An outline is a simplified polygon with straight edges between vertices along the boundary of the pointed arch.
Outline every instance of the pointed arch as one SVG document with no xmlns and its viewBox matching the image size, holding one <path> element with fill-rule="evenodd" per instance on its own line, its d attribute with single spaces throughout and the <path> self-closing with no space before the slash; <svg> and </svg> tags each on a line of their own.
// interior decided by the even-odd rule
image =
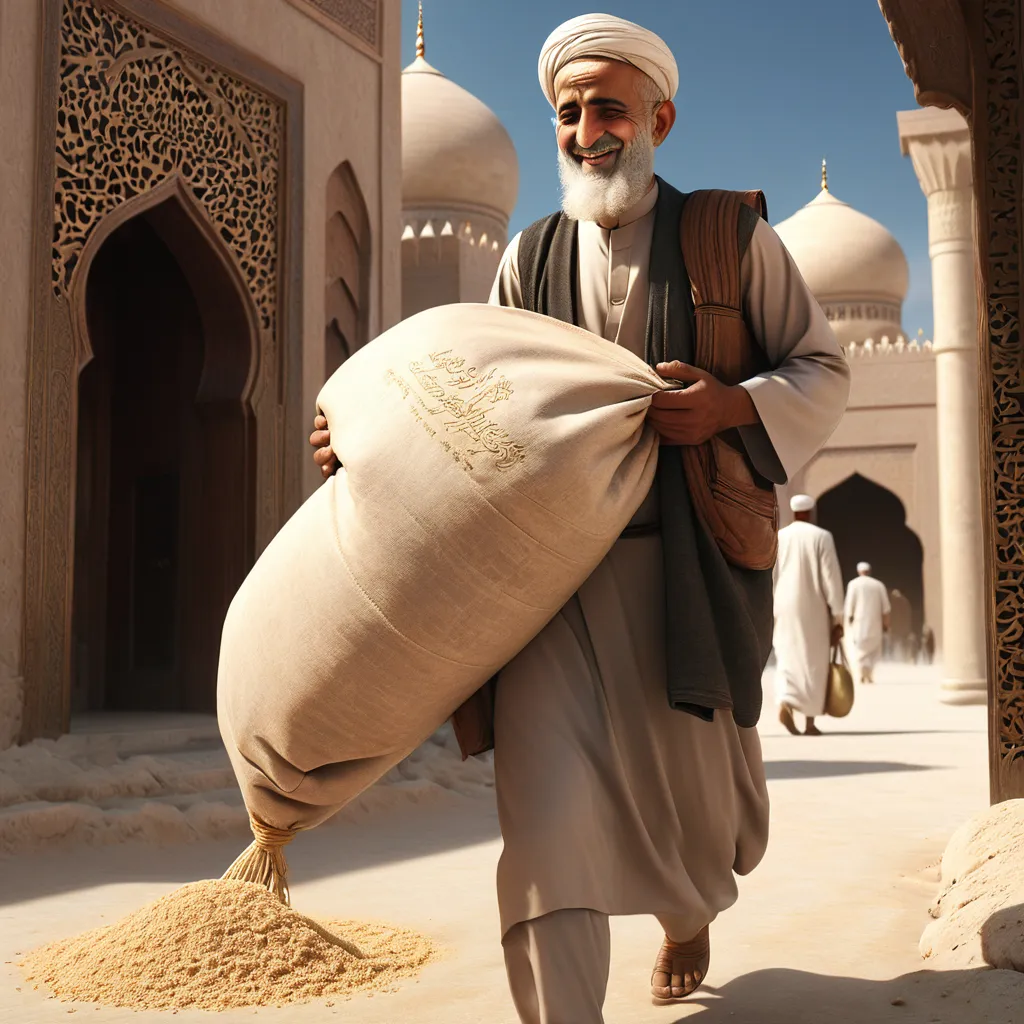
<svg viewBox="0 0 1024 1024">
<path fill-rule="evenodd" d="M 328 179 L 326 189 L 325 258 L 325 337 L 324 346 L 325 376 L 329 375 L 349 356 L 369 340 L 369 322 L 371 257 L 371 230 L 367 207 L 351 163 L 346 160 L 333 170 Z"/>
<path fill-rule="evenodd" d="M 69 288 L 73 334 L 79 374 L 94 356 L 86 319 L 86 296 L 90 271 L 96 256 L 110 237 L 124 225 L 138 217 L 144 218 L 156 231 L 176 259 L 204 311 L 204 316 L 214 329 L 210 337 L 221 344 L 209 346 L 200 384 L 200 396 L 209 401 L 232 399 L 249 401 L 259 368 L 260 338 L 259 314 L 237 260 L 179 175 L 174 174 L 152 189 L 124 202 L 99 223 L 86 242 L 72 275 Z M 225 341 L 245 339 L 246 351 L 226 351 Z M 238 301 L 226 305 L 221 301 L 225 288 Z M 236 379 L 243 365 L 244 379 Z M 237 323 L 225 322 L 232 317 Z"/>
<path fill-rule="evenodd" d="M 857 562 L 864 561 L 871 563 L 874 575 L 892 589 L 899 589 L 911 602 L 913 628 L 920 633 L 925 617 L 924 561 L 923 545 L 917 534 L 907 523 L 907 511 L 901 498 L 890 489 L 854 471 L 817 498 L 817 524 L 833 534 L 844 580 L 848 581 L 855 576 Z"/>
</svg>

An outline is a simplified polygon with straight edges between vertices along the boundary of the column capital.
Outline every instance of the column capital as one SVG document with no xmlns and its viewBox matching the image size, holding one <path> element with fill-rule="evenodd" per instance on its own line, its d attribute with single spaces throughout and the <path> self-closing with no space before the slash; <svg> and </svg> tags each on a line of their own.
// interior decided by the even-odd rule
<svg viewBox="0 0 1024 1024">
<path fill-rule="evenodd" d="M 927 108 L 922 110 L 897 112 L 897 119 L 902 153 L 910 157 L 923 192 L 928 198 L 938 192 L 969 191 L 972 184 L 972 170 L 970 136 L 966 120 L 956 111 Z"/>
</svg>

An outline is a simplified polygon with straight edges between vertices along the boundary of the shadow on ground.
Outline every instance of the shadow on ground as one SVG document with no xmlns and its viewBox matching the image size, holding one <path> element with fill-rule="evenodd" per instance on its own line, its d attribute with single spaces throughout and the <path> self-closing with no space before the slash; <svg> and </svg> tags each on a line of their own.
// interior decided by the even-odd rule
<svg viewBox="0 0 1024 1024">
<path fill-rule="evenodd" d="M 292 888 L 320 878 L 489 842 L 500 836 L 493 799 L 445 795 L 433 801 L 373 812 L 372 816 L 332 820 L 316 829 L 299 834 L 286 851 Z M 83 847 L 53 854 L 37 853 L 1 858 L 0 906 L 17 904 L 36 898 L 112 884 L 129 883 L 183 883 L 220 876 L 247 844 L 248 839 L 227 839 L 174 844 L 166 847 L 130 842 L 102 847 Z"/>
<path fill-rule="evenodd" d="M 952 971 L 922 971 L 885 981 L 874 981 L 784 969 L 769 969 L 742 976 L 716 989 L 701 989 L 693 1007 L 665 1021 L 684 1024 L 1020 1024 L 1024 997 L 1024 975 L 1012 971 L 974 970 Z"/>
<path fill-rule="evenodd" d="M 877 761 L 830 761 L 808 760 L 765 761 L 766 776 L 770 780 L 778 780 L 807 778 L 807 779 L 896 772 L 913 772 L 935 770 L 940 766 L 934 766 L 895 762 Z"/>
<path fill-rule="evenodd" d="M 1017 971 L 1024 971 L 1024 903 L 1004 907 L 992 914 L 983 925 L 981 931 L 982 952 L 986 962 Z"/>
</svg>

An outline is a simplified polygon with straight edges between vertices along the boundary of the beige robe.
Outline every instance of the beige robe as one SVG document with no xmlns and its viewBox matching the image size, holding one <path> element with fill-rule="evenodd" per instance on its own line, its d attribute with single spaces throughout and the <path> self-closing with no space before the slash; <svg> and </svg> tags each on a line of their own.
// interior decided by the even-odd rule
<svg viewBox="0 0 1024 1024">
<path fill-rule="evenodd" d="M 698 930 L 735 901 L 735 873 L 748 873 L 763 857 L 768 835 L 768 796 L 757 731 L 737 727 L 730 713 L 718 711 L 710 723 L 668 707 L 665 678 L 663 564 L 660 538 L 655 534 L 620 540 L 571 601 L 499 676 L 495 717 L 495 772 L 504 848 L 497 871 L 502 935 L 517 923 L 563 909 L 587 908 L 609 914 L 668 914 Z M 759 223 L 742 266 L 744 308 L 751 328 L 777 370 L 745 382 L 763 423 L 743 430 L 745 444 L 762 473 L 780 483 L 806 462 L 831 433 L 846 406 L 849 370 L 827 321 L 773 230 Z M 643 356 L 655 189 L 612 230 L 580 223 L 578 299 L 581 326 Z M 521 307 L 517 235 L 504 254 L 490 301 Z M 633 521 L 639 523 L 658 515 L 653 491 Z"/>
<path fill-rule="evenodd" d="M 774 575 L 774 624 L 773 645 L 776 657 L 775 686 L 776 700 L 806 716 L 815 717 L 824 713 L 830 658 L 831 627 L 842 622 L 844 600 L 841 571 L 833 537 L 829 532 L 808 522 L 797 521 L 779 531 L 779 550 Z"/>
</svg>

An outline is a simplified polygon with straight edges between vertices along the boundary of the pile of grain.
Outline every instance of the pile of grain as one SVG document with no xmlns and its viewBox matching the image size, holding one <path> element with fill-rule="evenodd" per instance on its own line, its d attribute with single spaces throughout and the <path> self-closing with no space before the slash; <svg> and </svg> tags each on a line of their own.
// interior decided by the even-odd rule
<svg viewBox="0 0 1024 1024">
<path fill-rule="evenodd" d="M 246 882 L 217 880 L 188 884 L 112 925 L 42 947 L 29 955 L 22 965 L 29 980 L 47 986 L 58 998 L 138 1009 L 224 1009 L 285 1004 L 387 989 L 400 979 L 409 978 L 437 954 L 430 942 L 419 935 L 387 926 L 353 922 L 321 925 L 285 906 L 262 887 Z"/>
</svg>

